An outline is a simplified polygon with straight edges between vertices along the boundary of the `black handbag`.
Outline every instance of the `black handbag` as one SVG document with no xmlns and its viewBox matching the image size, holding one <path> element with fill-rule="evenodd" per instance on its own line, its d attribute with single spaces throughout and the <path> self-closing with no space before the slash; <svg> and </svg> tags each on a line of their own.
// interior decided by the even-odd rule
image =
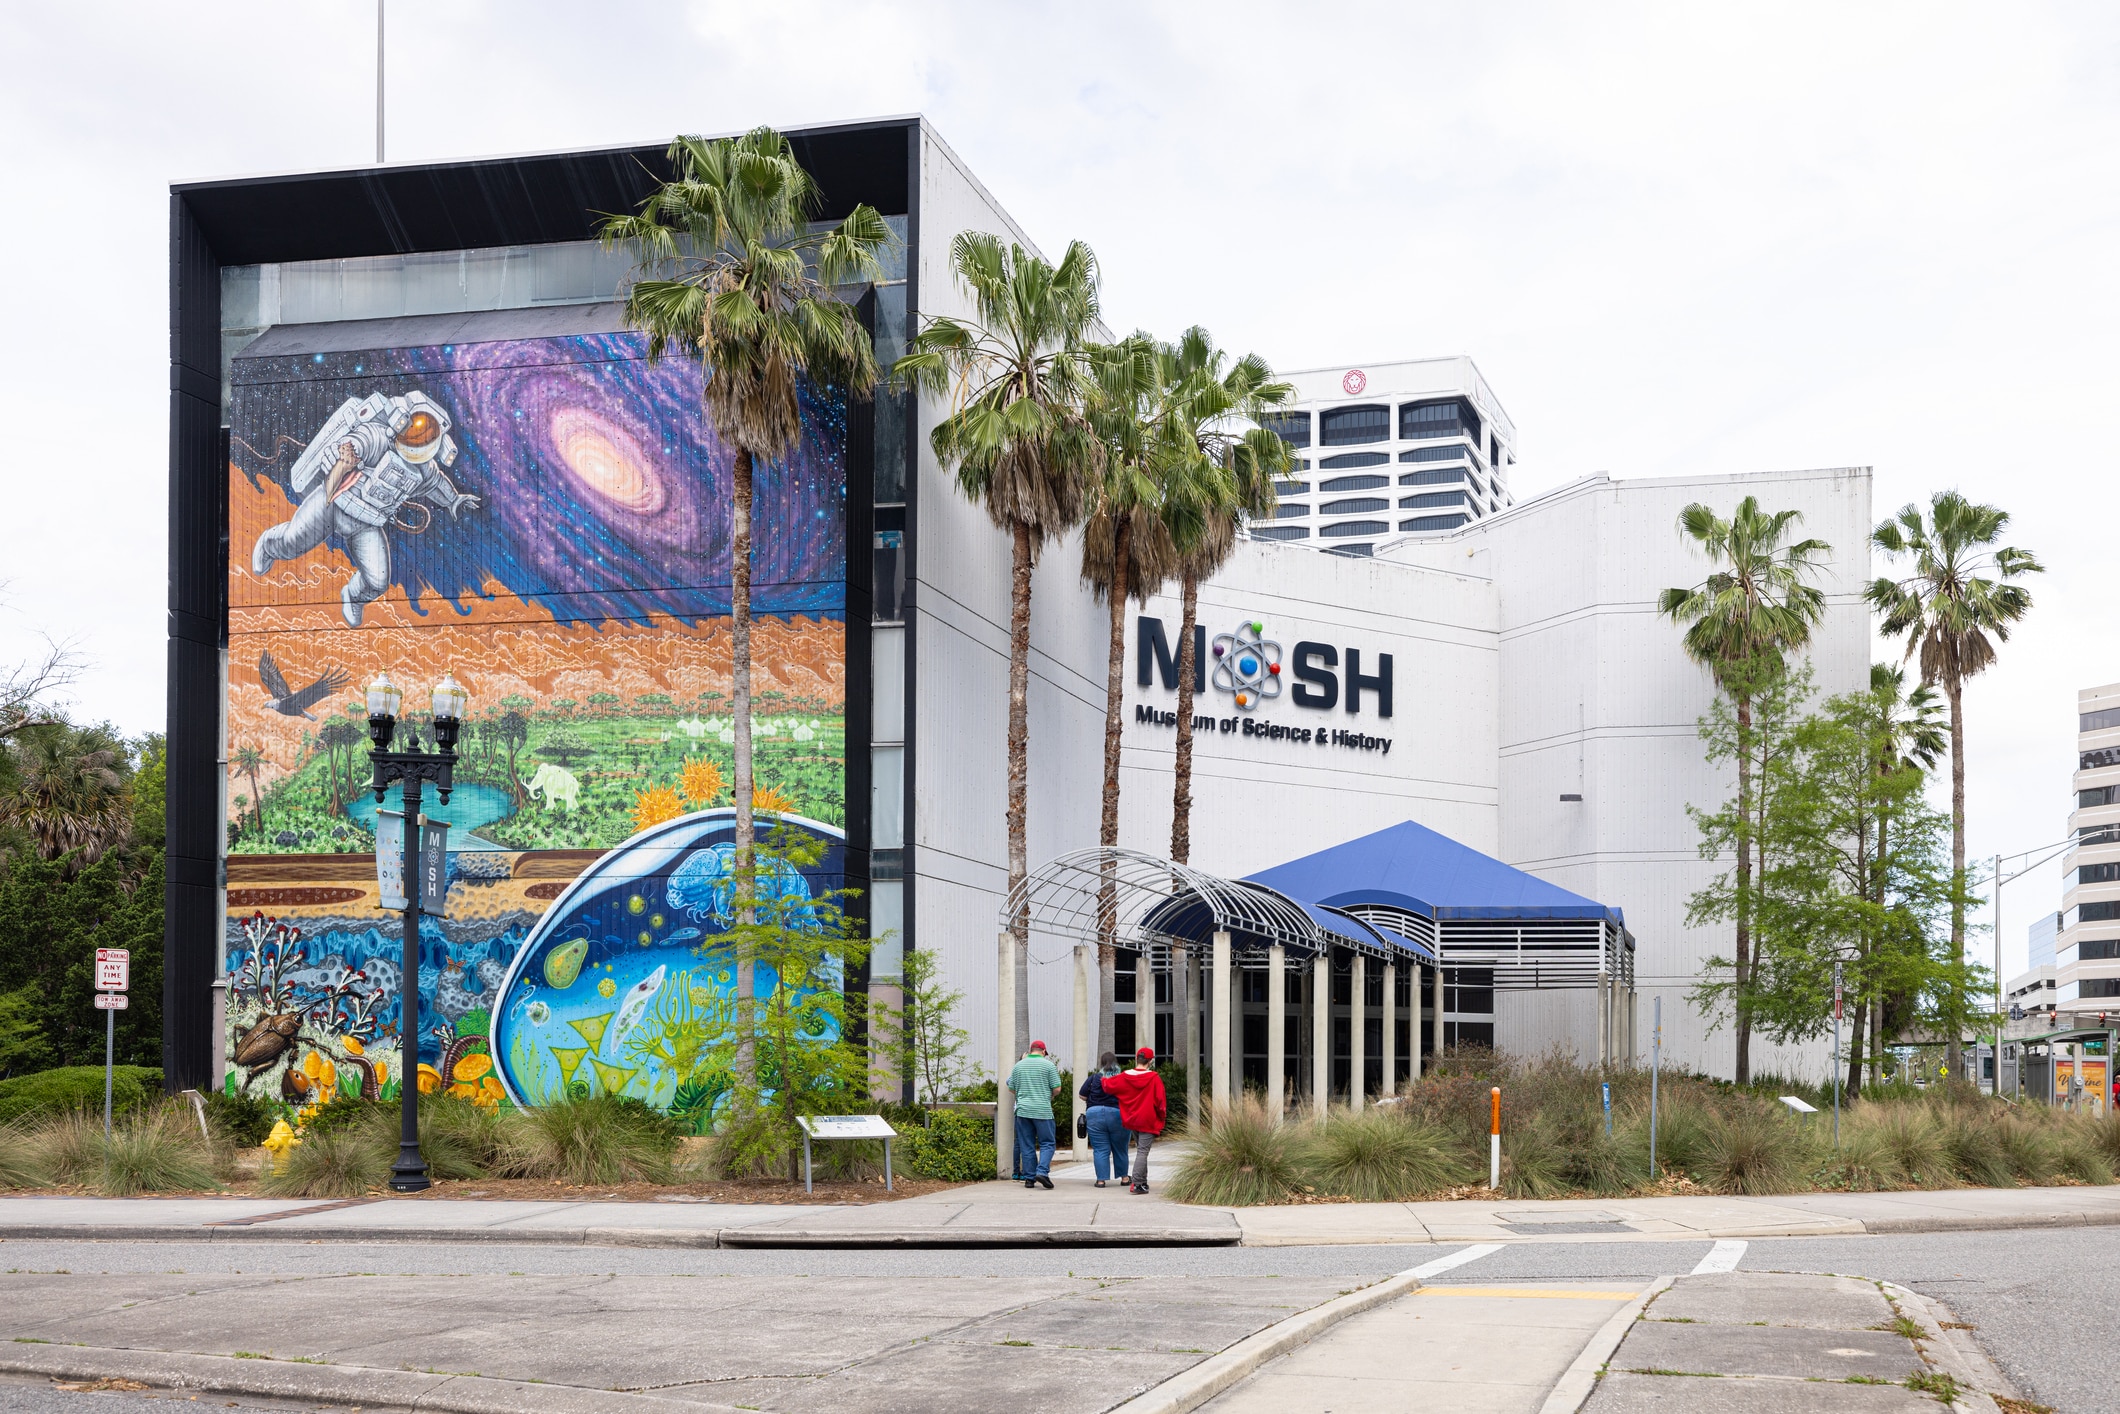
<svg viewBox="0 0 2120 1414">
<path fill-rule="evenodd" d="M 1086 1117 L 1086 1113 L 1078 1113 L 1076 1117 L 1075 1134 L 1078 1139 L 1086 1139 L 1088 1134 Z"/>
</svg>

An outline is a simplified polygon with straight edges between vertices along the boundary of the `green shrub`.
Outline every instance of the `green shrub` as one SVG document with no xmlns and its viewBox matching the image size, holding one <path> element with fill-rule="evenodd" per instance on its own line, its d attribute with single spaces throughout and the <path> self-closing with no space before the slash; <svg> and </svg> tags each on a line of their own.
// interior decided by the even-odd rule
<svg viewBox="0 0 2120 1414">
<path fill-rule="evenodd" d="M 97 1189 L 106 1196 L 123 1197 L 145 1192 L 206 1191 L 217 1187 L 214 1152 L 197 1128 L 196 1115 L 188 1103 L 175 1101 L 136 1111 L 123 1124 L 115 1124 L 106 1147 Z"/>
<path fill-rule="evenodd" d="M 204 1096 L 208 1123 L 224 1143 L 238 1147 L 256 1147 L 268 1136 L 281 1113 L 279 1105 L 261 1096 L 239 1091 L 235 1093 L 214 1092 Z"/>
<path fill-rule="evenodd" d="M 1366 1201 L 1402 1201 L 1446 1189 L 1465 1178 L 1470 1166 L 1445 1129 L 1426 1119 L 1398 1115 L 1394 1110 L 1336 1111 L 1299 1139 L 1294 1156 L 1302 1179 L 1323 1193 Z"/>
<path fill-rule="evenodd" d="M 975 1182 L 995 1178 L 997 1165 L 992 1122 L 983 1116 L 957 1111 L 936 1111 L 930 1115 L 927 1127 L 903 1129 L 894 1150 L 894 1159 L 909 1173 L 936 1180 L 956 1182 Z"/>
<path fill-rule="evenodd" d="M 1794 1122 L 1773 1114 L 1757 1102 L 1734 1105 L 1710 1123 L 1707 1149 L 1702 1161 L 1702 1178 L 1719 1191 L 1754 1195 L 1788 1193 L 1802 1186 L 1811 1166 L 1811 1139 Z"/>
<path fill-rule="evenodd" d="M 1308 1177 L 1300 1151 L 1306 1147 L 1293 1126 L 1273 1122 L 1258 1099 L 1249 1097 L 1212 1110 L 1185 1131 L 1192 1147 L 1178 1164 L 1168 1186 L 1170 1196 L 1178 1202 L 1242 1206 L 1286 1201 Z"/>
<path fill-rule="evenodd" d="M 444 1093 L 420 1097 L 418 1117 L 421 1150 L 433 1179 L 479 1179 L 489 1177 L 506 1164 L 515 1117 Z M 400 1140 L 402 1123 L 396 1106 L 386 1106 L 388 1122 L 381 1126 L 386 1143 L 394 1154 Z"/>
<path fill-rule="evenodd" d="M 509 1122 L 503 1171 L 510 1176 L 557 1179 L 579 1185 L 669 1181 L 683 1134 L 677 1122 L 638 1099 L 599 1094 L 526 1110 Z"/>
<path fill-rule="evenodd" d="M 341 1094 L 316 1109 L 309 1119 L 301 1125 L 300 1132 L 305 1139 L 319 1135 L 335 1133 L 350 1129 L 364 1129 L 380 1134 L 379 1126 L 386 1122 L 395 1122 L 399 1112 L 395 1102 L 388 1105 L 349 1095 Z"/>
<path fill-rule="evenodd" d="M 396 1155 L 396 1144 L 383 1145 L 371 1125 L 346 1124 L 319 1132 L 305 1130 L 300 1143 L 287 1150 L 277 1166 L 269 1167 L 259 1183 L 260 1192 L 282 1197 L 359 1197 L 386 1184 Z"/>
<path fill-rule="evenodd" d="M 0 1082 L 0 1121 L 53 1114 L 69 1110 L 95 1110 L 99 1124 L 104 1098 L 105 1074 L 103 1066 L 75 1066 L 37 1072 Z M 111 1072 L 113 1112 L 134 1110 L 161 1096 L 162 1074 L 160 1069 L 120 1065 Z"/>
</svg>

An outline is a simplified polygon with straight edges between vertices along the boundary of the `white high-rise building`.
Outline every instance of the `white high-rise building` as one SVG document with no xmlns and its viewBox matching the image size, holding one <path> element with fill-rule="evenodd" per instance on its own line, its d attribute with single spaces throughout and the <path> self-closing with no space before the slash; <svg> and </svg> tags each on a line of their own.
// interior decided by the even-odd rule
<svg viewBox="0 0 2120 1414">
<path fill-rule="evenodd" d="M 2120 682 L 2079 691 L 2079 767 L 2075 774 L 2076 808 L 2070 818 L 2070 834 L 2077 846 L 2064 860 L 2064 899 L 2055 961 L 2059 1010 L 2082 1022 L 2107 1013 L 2120 1013 Z"/>
<path fill-rule="evenodd" d="M 1279 375 L 1296 388 L 1296 401 L 1265 422 L 1297 450 L 1295 471 L 1280 487 L 1280 506 L 1275 522 L 1251 527 L 1254 538 L 1303 542 L 1340 554 L 1366 556 L 1382 540 L 1405 534 L 1451 531 L 1511 504 L 1506 471 L 1517 460 L 1514 425 L 1469 357 L 1453 357 L 1292 371 Z"/>
</svg>

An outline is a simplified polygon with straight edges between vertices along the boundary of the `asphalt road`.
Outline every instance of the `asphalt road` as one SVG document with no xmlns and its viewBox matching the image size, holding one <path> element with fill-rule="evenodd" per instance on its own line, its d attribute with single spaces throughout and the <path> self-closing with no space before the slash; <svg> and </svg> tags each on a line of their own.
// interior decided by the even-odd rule
<svg viewBox="0 0 2120 1414">
<path fill-rule="evenodd" d="M 73 1273 L 524 1275 L 758 1276 L 833 1278 L 860 1276 L 981 1280 L 1068 1276 L 1183 1276 L 1210 1283 L 1221 1277 L 1375 1277 L 1407 1269 L 1454 1249 L 1427 1246 L 1153 1249 L 837 1251 L 691 1250 L 477 1246 L 0 1242 L 0 1270 Z M 2066 1414 L 2107 1414 L 2120 1406 L 2120 1381 L 2113 1374 L 2104 1314 L 2120 1307 L 2120 1230 L 2095 1228 L 1984 1233 L 1756 1240 L 1745 1246 L 1739 1270 L 1829 1272 L 1894 1280 L 1939 1299 L 1976 1328 L 1981 1343 L 2028 1397 Z M 1711 1250 L 1708 1242 L 1551 1242 L 1512 1245 L 1460 1268 L 1448 1279 L 1468 1281 L 1647 1277 L 1691 1271 Z M 42 1382 L 0 1380 L 0 1410 L 172 1414 L 170 1405 L 286 1411 L 310 1406 L 209 1396 L 63 1392 Z"/>
</svg>

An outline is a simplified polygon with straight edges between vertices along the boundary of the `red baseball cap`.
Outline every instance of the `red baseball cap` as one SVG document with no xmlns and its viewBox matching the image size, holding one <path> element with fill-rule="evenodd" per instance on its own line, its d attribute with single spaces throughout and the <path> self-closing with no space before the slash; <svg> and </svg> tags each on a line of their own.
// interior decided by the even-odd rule
<svg viewBox="0 0 2120 1414">
<path fill-rule="evenodd" d="M 1032 1052 L 1043 1052 L 1047 1050 L 1047 1046 L 1045 1042 L 1041 1040 L 1034 1040 L 1029 1047 Z"/>
<path fill-rule="evenodd" d="M 1152 1047 L 1144 1046 L 1137 1050 L 1136 1054 L 1138 1059 L 1151 1060 L 1155 1059 L 1155 1053 Z"/>
</svg>

